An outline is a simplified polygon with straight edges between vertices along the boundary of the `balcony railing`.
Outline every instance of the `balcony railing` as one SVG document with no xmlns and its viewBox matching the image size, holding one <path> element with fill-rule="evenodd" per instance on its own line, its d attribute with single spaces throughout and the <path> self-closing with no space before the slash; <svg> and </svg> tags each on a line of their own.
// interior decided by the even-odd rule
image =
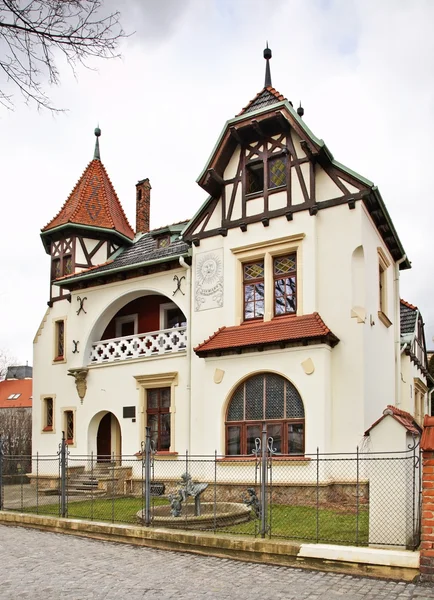
<svg viewBox="0 0 434 600">
<path fill-rule="evenodd" d="M 115 362 L 138 358 L 152 357 L 174 353 L 185 350 L 187 342 L 186 327 L 175 328 L 104 340 L 93 343 L 90 358 L 90 364 L 110 363 Z"/>
</svg>

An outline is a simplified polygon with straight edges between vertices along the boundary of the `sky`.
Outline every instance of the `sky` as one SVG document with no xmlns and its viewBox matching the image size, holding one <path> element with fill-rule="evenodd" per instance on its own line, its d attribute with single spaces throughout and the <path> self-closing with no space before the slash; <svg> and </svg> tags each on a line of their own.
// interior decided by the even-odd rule
<svg viewBox="0 0 434 600">
<path fill-rule="evenodd" d="M 135 224 L 135 182 L 148 176 L 151 182 L 151 228 L 190 218 L 207 197 L 196 181 L 227 119 L 234 117 L 263 87 L 265 64 L 262 54 L 266 39 L 273 53 L 271 68 L 273 86 L 296 105 L 301 101 L 305 111 L 304 120 L 316 136 L 323 139 L 337 160 L 373 181 L 379 188 L 413 268 L 401 274 L 401 296 L 421 309 L 426 325 L 427 347 L 434 348 L 434 312 L 432 266 L 429 247 L 434 217 L 432 181 L 434 118 L 434 2 L 430 0 L 147 0 L 106 0 L 105 9 L 120 9 L 124 31 L 131 34 L 120 46 L 121 59 L 93 61 L 73 74 L 67 65 L 59 61 L 60 85 L 45 88 L 53 103 L 66 111 L 57 115 L 24 103 L 17 93 L 14 112 L 0 108 L 0 347 L 23 364 L 32 364 L 32 341 L 45 311 L 49 293 L 49 257 L 44 250 L 38 233 L 59 210 L 93 156 L 94 129 L 99 123 L 101 157 L 133 228 Z"/>
</svg>

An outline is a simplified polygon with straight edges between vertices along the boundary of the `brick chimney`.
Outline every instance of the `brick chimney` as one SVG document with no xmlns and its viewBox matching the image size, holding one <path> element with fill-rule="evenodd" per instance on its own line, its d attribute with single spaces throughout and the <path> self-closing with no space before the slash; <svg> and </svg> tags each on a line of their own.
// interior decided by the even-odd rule
<svg viewBox="0 0 434 600">
<path fill-rule="evenodd" d="M 150 228 L 150 194 L 151 186 L 148 178 L 140 181 L 136 184 L 136 233 L 147 233 Z"/>
</svg>

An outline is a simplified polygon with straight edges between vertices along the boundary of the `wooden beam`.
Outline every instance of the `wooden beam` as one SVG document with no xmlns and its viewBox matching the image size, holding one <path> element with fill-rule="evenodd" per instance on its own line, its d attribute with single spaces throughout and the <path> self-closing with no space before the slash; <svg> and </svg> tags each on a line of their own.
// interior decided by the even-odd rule
<svg viewBox="0 0 434 600">
<path fill-rule="evenodd" d="M 209 177 L 211 179 L 220 186 L 224 186 L 225 183 L 223 178 L 212 168 L 210 168 L 207 172 L 207 174 Z"/>
<path fill-rule="evenodd" d="M 242 138 L 240 135 L 239 131 L 233 126 L 231 126 L 229 130 L 232 137 L 240 144 L 244 143 L 243 142 Z"/>
<path fill-rule="evenodd" d="M 256 133 L 261 137 L 265 137 L 265 133 L 256 119 L 252 119 L 252 121 L 251 122 Z"/>
</svg>

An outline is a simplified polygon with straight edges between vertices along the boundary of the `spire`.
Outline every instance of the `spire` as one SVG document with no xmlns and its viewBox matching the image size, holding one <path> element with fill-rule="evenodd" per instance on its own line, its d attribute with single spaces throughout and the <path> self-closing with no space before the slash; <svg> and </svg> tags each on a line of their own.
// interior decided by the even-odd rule
<svg viewBox="0 0 434 600">
<path fill-rule="evenodd" d="M 271 76 L 269 61 L 271 59 L 272 55 L 272 51 L 268 47 L 268 42 L 267 40 L 266 47 L 264 50 L 263 55 L 266 60 L 266 64 L 265 79 L 264 87 L 272 87 Z"/>
<path fill-rule="evenodd" d="M 100 160 L 99 138 L 100 135 L 101 137 L 101 131 L 99 127 L 97 127 L 96 129 L 95 127 L 94 133 L 96 137 L 95 147 L 94 154 L 94 160 Z"/>
</svg>

